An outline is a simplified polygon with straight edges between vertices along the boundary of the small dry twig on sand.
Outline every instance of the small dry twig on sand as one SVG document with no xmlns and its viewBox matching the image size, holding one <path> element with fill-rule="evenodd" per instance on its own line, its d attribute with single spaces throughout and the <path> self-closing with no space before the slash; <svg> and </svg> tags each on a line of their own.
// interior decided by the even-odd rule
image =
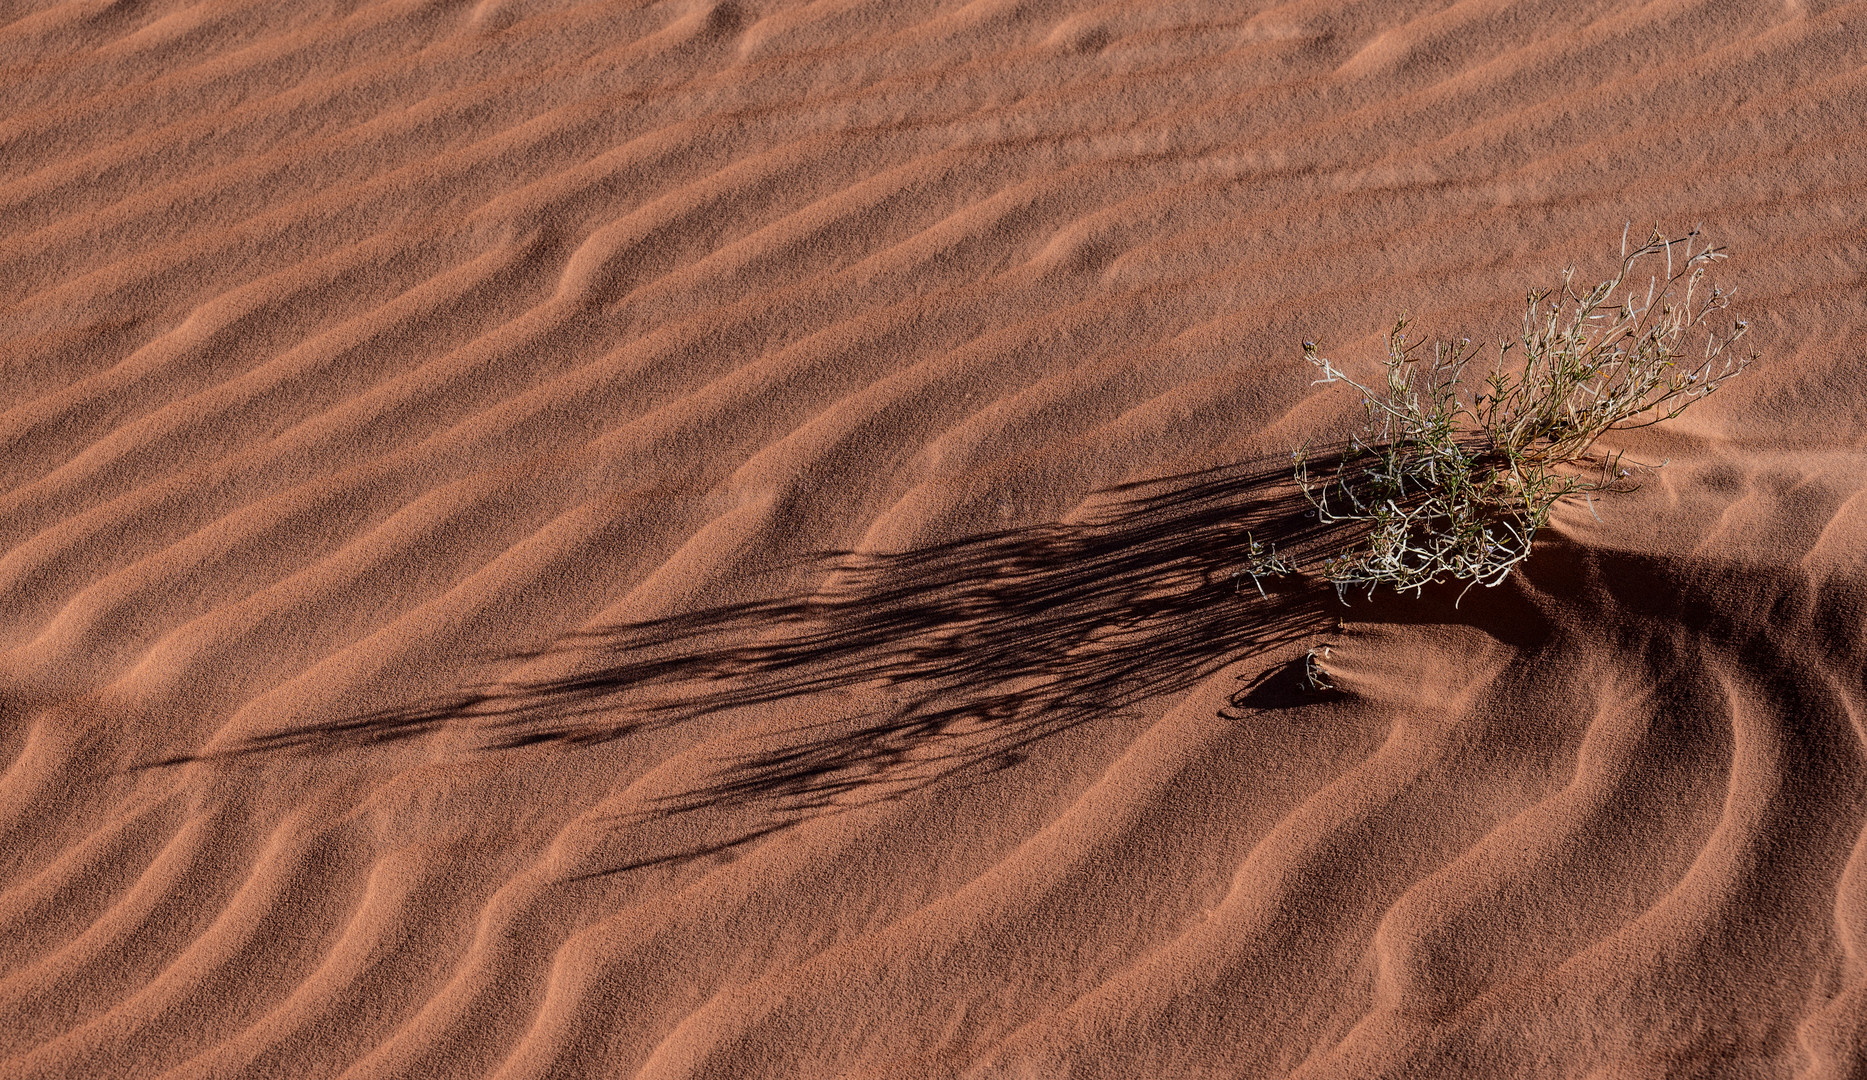
<svg viewBox="0 0 1867 1080">
<path fill-rule="evenodd" d="M 1309 648 L 1303 660 L 1303 672 L 1302 685 L 1304 689 L 1314 692 L 1325 692 L 1337 689 L 1335 684 L 1319 661 L 1330 659 L 1331 647 L 1326 645 Z"/>
<path fill-rule="evenodd" d="M 1305 358 L 1324 373 L 1318 383 L 1346 382 L 1360 392 L 1370 425 L 1329 477 L 1312 478 L 1304 450 L 1294 454 L 1297 477 L 1324 523 L 1351 522 L 1367 528 L 1361 541 L 1324 562 L 1322 574 L 1341 593 L 1364 585 L 1414 591 L 1447 577 L 1495 587 L 1528 555 L 1532 540 L 1559 499 L 1617 486 L 1628 476 L 1617 455 L 1591 456 L 1593 443 L 1608 430 L 1643 427 L 1677 416 L 1690 404 L 1710 394 L 1756 358 L 1726 350 L 1747 331 L 1743 320 L 1722 332 L 1708 321 L 1728 306 L 1730 293 L 1703 280 L 1710 263 L 1725 257 L 1724 249 L 1707 245 L 1697 229 L 1672 240 L 1655 231 L 1643 246 L 1629 250 L 1624 232 L 1619 272 L 1590 289 L 1579 292 L 1571 267 L 1557 287 L 1528 294 L 1520 365 L 1505 368 L 1513 343 L 1500 344 L 1493 372 L 1474 388 L 1465 373 L 1480 349 L 1468 340 L 1435 344 L 1429 358 L 1407 337 L 1408 320 L 1401 318 L 1389 333 L 1384 386 L 1378 390 L 1356 382 L 1305 342 Z M 1630 282 L 1642 261 L 1664 257 L 1665 274 L 1651 276 L 1643 292 Z M 1703 356 L 1687 357 L 1688 337 L 1704 334 Z"/>
</svg>

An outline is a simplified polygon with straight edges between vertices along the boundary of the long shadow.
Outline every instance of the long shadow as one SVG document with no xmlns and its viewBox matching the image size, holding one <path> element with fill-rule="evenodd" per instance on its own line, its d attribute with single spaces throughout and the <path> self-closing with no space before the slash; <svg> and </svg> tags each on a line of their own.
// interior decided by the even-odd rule
<svg viewBox="0 0 1867 1080">
<path fill-rule="evenodd" d="M 813 558 L 817 589 L 605 628 L 568 637 L 547 652 L 567 655 L 579 673 L 561 678 L 503 682 L 440 698 L 272 733 L 230 749 L 175 757 L 153 765 L 278 753 L 318 753 L 414 738 L 449 728 L 472 730 L 490 750 L 543 744 L 590 745 L 754 705 L 855 688 L 884 704 L 836 721 L 799 726 L 721 763 L 704 783 L 659 801 L 653 813 L 668 816 L 712 808 L 757 808 L 770 825 L 718 846 L 632 863 L 626 869 L 723 850 L 821 812 L 902 796 L 958 774 L 1015 765 L 1040 740 L 1192 685 L 1253 654 L 1313 635 L 1340 609 L 1333 591 L 1307 577 L 1252 576 L 1265 545 L 1302 563 L 1324 537 L 1286 462 L 1259 461 L 1138 483 L 1103 492 L 1085 520 L 992 532 L 904 552 L 828 552 Z M 1236 695 L 1234 706 L 1268 706 L 1262 678 Z"/>
</svg>

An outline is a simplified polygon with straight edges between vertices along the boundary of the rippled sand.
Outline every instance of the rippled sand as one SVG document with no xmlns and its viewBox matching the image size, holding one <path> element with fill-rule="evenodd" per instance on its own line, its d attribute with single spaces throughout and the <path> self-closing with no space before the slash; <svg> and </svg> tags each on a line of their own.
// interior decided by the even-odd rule
<svg viewBox="0 0 1867 1080">
<path fill-rule="evenodd" d="M 0 1077 L 682 1078 L 1859 1077 L 1867 1074 L 1867 293 L 1867 5 L 1811 3 L 880 3 L 0 2 Z M 1626 224 L 1707 228 L 1763 360 L 1671 426 L 1611 438 L 1633 460 L 1670 462 L 1631 493 L 1564 507 L 1523 572 L 1497 590 L 1342 605 L 1304 584 L 1241 579 L 1245 533 L 1322 544 L 1286 483 L 1289 449 L 1352 434 L 1359 410 L 1301 361 L 1304 338 L 1365 372 L 1399 311 L 1432 335 L 1508 336 L 1525 295 L 1571 264 L 1605 277 Z M 1337 693 L 1301 689 L 1300 657 L 1326 645 Z"/>
</svg>

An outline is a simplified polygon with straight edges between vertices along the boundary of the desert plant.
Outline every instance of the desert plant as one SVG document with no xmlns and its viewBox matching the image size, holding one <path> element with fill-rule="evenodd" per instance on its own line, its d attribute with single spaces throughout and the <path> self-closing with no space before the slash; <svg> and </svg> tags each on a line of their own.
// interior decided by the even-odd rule
<svg viewBox="0 0 1867 1080">
<path fill-rule="evenodd" d="M 1302 661 L 1302 675 L 1301 685 L 1304 689 L 1314 692 L 1324 692 L 1338 689 L 1328 673 L 1321 665 L 1320 661 L 1330 659 L 1331 647 L 1326 644 L 1308 649 Z"/>
<path fill-rule="evenodd" d="M 1282 577 L 1296 572 L 1296 567 L 1275 552 L 1275 546 L 1261 542 L 1246 533 L 1249 546 L 1244 567 L 1231 573 L 1231 578 L 1236 592 L 1242 579 L 1248 576 L 1261 598 L 1269 598 L 1261 583 L 1264 577 Z"/>
<path fill-rule="evenodd" d="M 1346 382 L 1361 394 L 1369 426 L 1325 477 L 1313 477 L 1306 452 L 1295 453 L 1297 479 L 1323 522 L 1360 525 L 1356 543 L 1324 561 L 1321 575 L 1343 593 L 1363 585 L 1415 592 L 1446 577 L 1494 587 L 1528 556 L 1533 538 L 1560 499 L 1622 485 L 1628 474 L 1618 454 L 1593 455 L 1593 444 L 1609 430 L 1643 427 L 1677 416 L 1690 404 L 1712 393 L 1755 358 L 1727 351 L 1748 329 L 1742 320 L 1723 332 L 1710 321 L 1728 306 L 1730 293 L 1703 280 L 1710 265 L 1726 255 L 1695 230 L 1672 240 L 1655 231 L 1644 245 L 1630 249 L 1624 232 L 1618 273 L 1583 292 L 1570 268 L 1555 287 L 1529 293 L 1521 341 L 1500 343 L 1491 373 L 1473 386 L 1466 373 L 1481 350 L 1467 339 L 1434 345 L 1429 356 L 1408 335 L 1409 323 L 1403 316 L 1388 334 L 1384 385 L 1377 390 L 1354 380 L 1306 341 L 1304 357 L 1323 372 L 1317 383 Z M 1650 276 L 1643 290 L 1635 281 L 1639 266 L 1663 257 L 1665 274 Z"/>
</svg>

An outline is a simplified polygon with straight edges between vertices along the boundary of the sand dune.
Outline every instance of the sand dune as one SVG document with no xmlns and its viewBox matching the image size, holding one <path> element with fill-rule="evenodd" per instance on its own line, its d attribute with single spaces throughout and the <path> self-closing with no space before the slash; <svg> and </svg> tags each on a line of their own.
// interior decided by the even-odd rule
<svg viewBox="0 0 1867 1080">
<path fill-rule="evenodd" d="M 1862 368 L 1867 4 L 1646 3 L 760 2 L 0 3 L 0 1077 L 1500 1077 L 1863 1077 L 1867 1058 L 1867 368 Z M 1354 431 L 1354 395 L 1312 384 L 1303 339 L 1366 371 L 1398 311 L 1439 335 L 1509 335 L 1525 294 L 1571 264 L 1604 273 L 1626 222 L 1710 233 L 1763 358 L 1727 391 L 1667 426 L 1610 438 L 1634 460 L 1670 462 L 1631 493 L 1563 507 L 1525 570 L 1499 589 L 1338 603 L 1325 588 L 1238 578 L 1248 528 L 1295 546 L 1327 543 L 1283 482 L 1290 448 Z M 1297 661 L 1326 644 L 1337 693 L 1302 691 Z"/>
</svg>

